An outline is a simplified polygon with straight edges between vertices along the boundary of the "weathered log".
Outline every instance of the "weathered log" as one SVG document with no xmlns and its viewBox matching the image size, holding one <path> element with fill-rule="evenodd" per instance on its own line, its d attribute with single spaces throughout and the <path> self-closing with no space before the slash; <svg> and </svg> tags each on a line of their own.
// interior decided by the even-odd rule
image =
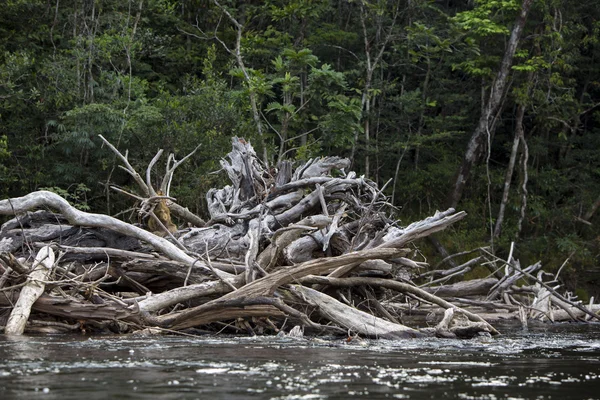
<svg viewBox="0 0 600 400">
<path fill-rule="evenodd" d="M 519 311 L 522 306 L 511 305 L 503 303 L 487 301 L 468 299 L 464 298 L 452 297 L 446 297 L 447 300 L 453 303 L 465 304 L 466 305 L 484 308 L 491 310 L 502 309 L 512 311 Z"/>
<path fill-rule="evenodd" d="M 279 162 L 277 166 L 278 170 L 277 174 L 275 178 L 275 189 L 281 187 L 287 183 L 292 179 L 292 162 L 287 160 Z"/>
<path fill-rule="evenodd" d="M 264 270 L 268 272 L 281 262 L 281 256 L 285 249 L 302 236 L 309 232 L 326 227 L 332 220 L 324 215 L 316 215 L 305 218 L 297 223 L 287 226 L 289 227 L 278 229 L 271 239 L 271 242 L 259 256 L 257 262 Z"/>
<path fill-rule="evenodd" d="M 328 157 L 309 159 L 304 165 L 297 169 L 293 176 L 293 180 L 306 179 L 306 178 L 319 177 L 325 175 L 329 175 L 333 169 L 343 170 L 350 167 L 351 161 L 346 158 L 342 158 L 335 156 Z"/>
<path fill-rule="evenodd" d="M 114 258 L 126 260 L 131 258 L 145 260 L 157 260 L 157 254 L 151 254 L 125 250 L 108 247 L 79 247 L 57 244 L 51 244 L 50 247 L 54 250 L 62 251 L 66 254 L 81 254 L 94 256 L 94 259 L 107 259 Z M 38 247 L 42 247 L 46 244 L 39 242 L 35 242 L 33 246 Z"/>
<path fill-rule="evenodd" d="M 257 158 L 254 150 L 251 144 L 243 139 L 235 137 L 232 140 L 232 151 L 227 154 L 228 161 L 224 158 L 220 161 L 221 166 L 226 172 L 233 185 L 233 196 L 227 212 L 237 212 L 242 204 L 251 199 L 257 197 L 258 192 L 264 192 L 268 186 L 264 180 L 264 171 Z M 211 214 L 211 219 L 215 216 Z"/>
<path fill-rule="evenodd" d="M 528 274 L 536 271 L 541 268 L 541 262 L 538 262 L 525 268 L 526 269 L 521 270 L 520 265 L 518 260 L 509 260 L 505 268 L 505 276 L 491 289 L 487 297 L 488 300 L 492 300 L 498 297 L 498 296 L 522 277 Z"/>
<path fill-rule="evenodd" d="M 0 262 L 4 267 L 9 268 L 13 270 L 19 274 L 28 274 L 29 270 L 19 259 L 15 258 L 12 254 L 5 252 L 0 253 Z"/>
<path fill-rule="evenodd" d="M 428 286 L 444 282 L 452 278 L 463 275 L 471 270 L 471 266 L 478 263 L 485 257 L 480 256 L 463 263 L 465 264 L 458 265 L 447 270 L 436 270 L 425 273 L 416 278 L 417 279 L 427 276 L 433 277 L 438 275 L 439 279 L 431 280 L 422 286 Z"/>
<path fill-rule="evenodd" d="M 191 265 L 192 263 L 205 264 L 201 261 L 198 261 L 188 255 L 167 240 L 142 229 L 109 216 L 83 212 L 71 206 L 65 199 L 54 193 L 46 191 L 37 191 L 22 197 L 13 199 L 0 201 L 0 214 L 5 215 L 12 215 L 34 209 L 38 207 L 50 207 L 59 211 L 71 224 L 96 227 L 101 227 L 111 229 L 123 234 L 145 241 L 159 251 L 163 252 L 166 256 L 174 260 L 183 262 Z M 224 272 L 218 272 L 220 278 L 227 279 L 231 275 Z"/>
<path fill-rule="evenodd" d="M 437 212 L 432 216 L 420 221 L 415 222 L 406 227 L 389 233 L 383 237 L 383 242 L 378 247 L 386 248 L 397 247 L 401 247 L 410 242 L 427 236 L 439 231 L 443 230 L 452 224 L 466 217 L 467 214 L 463 211 L 457 212 L 452 208 L 442 212 Z"/>
<path fill-rule="evenodd" d="M 554 310 L 552 313 L 554 321 L 566 321 L 573 320 L 573 315 L 577 319 L 582 319 L 588 315 L 579 309 L 572 306 L 568 306 L 568 311 L 564 309 Z M 600 316 L 600 304 L 594 304 L 586 306 L 589 311 L 599 316 Z"/>
<path fill-rule="evenodd" d="M 246 236 L 248 241 L 248 249 L 246 253 L 244 261 L 246 266 L 244 273 L 245 282 L 248 283 L 254 281 L 259 272 L 257 266 L 256 262 L 256 258 L 258 254 L 259 248 L 259 231 L 258 224 L 252 224 L 255 225 L 249 228 Z"/>
<path fill-rule="evenodd" d="M 487 329 L 493 334 L 500 333 L 482 318 L 476 314 L 460 308 L 452 304 L 447 301 L 429 293 L 413 285 L 387 279 L 375 278 L 334 278 L 329 276 L 325 277 L 317 276 L 307 276 L 302 281 L 303 285 L 312 283 L 346 287 L 365 285 L 377 286 L 412 294 L 427 301 L 438 305 L 446 309 L 451 308 L 455 308 L 459 310 L 470 319 L 475 322 L 481 322 L 485 324 Z"/>
<path fill-rule="evenodd" d="M 487 294 L 491 288 L 499 281 L 495 278 L 485 278 L 481 279 L 475 279 L 466 281 L 458 282 L 454 284 L 445 285 L 433 287 L 422 287 L 423 290 L 440 297 L 457 297 L 483 295 Z"/>
<path fill-rule="evenodd" d="M 213 280 L 215 277 L 209 268 L 205 267 L 201 263 L 196 263 L 192 265 L 164 260 L 148 260 L 141 259 L 128 261 L 120 264 L 124 271 L 129 272 L 140 272 L 164 278 L 173 278 L 172 280 L 178 283 L 178 286 L 182 286 L 186 280 L 191 284 L 198 284 Z"/>
<path fill-rule="evenodd" d="M 157 294 L 149 296 L 138 303 L 140 310 L 147 312 L 158 311 L 164 308 L 180 303 L 199 298 L 206 297 L 228 293 L 232 290 L 230 286 L 220 281 L 212 281 L 203 283 L 180 287 Z"/>
<path fill-rule="evenodd" d="M 299 293 L 300 297 L 307 301 L 308 303 L 317 307 L 320 314 L 324 317 L 347 329 L 352 332 L 371 337 L 388 339 L 411 338 L 425 336 L 417 330 L 405 326 L 401 324 L 391 322 L 346 305 L 325 294 L 313 289 L 298 285 L 292 285 L 291 289 Z"/>
<path fill-rule="evenodd" d="M 8 319 L 5 329 L 5 334 L 10 335 L 22 335 L 30 315 L 32 306 L 36 301 L 44 292 L 45 284 L 53 268 L 55 259 L 54 252 L 48 247 L 43 247 L 38 253 L 32 267 L 32 271 L 29 275 L 25 286 L 21 289 L 18 300 L 15 305 Z"/>
<path fill-rule="evenodd" d="M 385 274 L 392 274 L 394 268 L 392 264 L 383 260 L 375 259 L 371 259 L 373 260 L 368 260 L 362 263 L 357 267 L 357 271 L 379 271 Z"/>
<path fill-rule="evenodd" d="M 559 301 L 564 303 L 564 304 L 577 309 L 594 319 L 600 320 L 600 316 L 587 309 L 579 303 L 571 301 L 558 293 L 556 290 L 545 283 L 540 279 L 532 275 L 529 271 L 525 270 L 521 270 L 517 267 L 512 266 L 525 276 L 532 280 L 541 287 L 545 288 L 548 291 Z M 563 309 L 567 310 L 570 308 L 565 306 Z"/>
<path fill-rule="evenodd" d="M 169 202 L 168 206 L 172 213 L 174 215 L 181 220 L 185 221 L 196 227 L 203 227 L 207 224 L 204 220 L 193 213 L 187 208 L 180 205 L 174 202 Z"/>
<path fill-rule="evenodd" d="M 257 305 L 248 305 L 236 307 L 232 306 L 215 307 L 209 310 L 205 310 L 203 314 L 192 319 L 187 320 L 183 320 L 179 323 L 171 326 L 171 329 L 178 330 L 208 324 L 213 322 L 233 320 L 239 318 L 264 317 L 284 317 L 285 315 L 282 311 L 275 307 L 268 305 L 259 304 Z"/>
<path fill-rule="evenodd" d="M 433 233 L 444 229 L 451 224 L 460 220 L 466 216 L 465 212 L 454 213 L 454 209 L 449 209 L 444 212 L 438 212 L 433 216 L 421 221 L 414 223 L 403 229 L 395 228 L 390 229 L 387 234 L 371 243 L 370 248 L 399 248 L 410 242 L 426 236 Z M 339 277 L 344 276 L 357 266 L 348 264 L 334 271 L 329 275 L 332 277 Z"/>
<path fill-rule="evenodd" d="M 317 231 L 308 235 L 297 238 L 283 249 L 284 257 L 288 264 L 296 264 L 308 261 L 317 258 L 324 257 L 326 254 L 323 248 L 326 238 L 325 234 L 321 231 Z"/>
<path fill-rule="evenodd" d="M 550 315 L 551 307 L 551 300 L 550 302 L 551 293 L 546 289 L 538 286 L 535 298 L 531 305 L 530 316 L 533 319 L 546 317 L 546 318 Z"/>
<path fill-rule="evenodd" d="M 254 299 L 272 296 L 275 290 L 282 285 L 294 282 L 308 275 L 324 273 L 342 265 L 360 263 L 370 258 L 389 258 L 396 257 L 404 251 L 393 249 L 373 249 L 368 251 L 351 253 L 336 257 L 314 260 L 292 267 L 280 268 L 270 274 L 245 285 L 236 291 L 228 293 L 220 298 L 203 305 L 187 309 L 173 315 L 165 315 L 158 318 L 166 325 L 177 326 L 188 320 L 198 320 L 207 309 L 211 309 L 233 301 L 241 301 L 241 303 Z"/>
<path fill-rule="evenodd" d="M 34 215 L 28 215 L 23 225 L 14 226 L 13 222 L 17 222 L 20 217 L 5 223 L 0 231 L 0 252 L 8 252 L 12 253 L 17 251 L 26 243 L 51 241 L 55 239 L 69 236 L 77 232 L 80 229 L 67 224 L 57 224 L 56 221 L 40 220 L 35 221 L 35 217 L 46 217 L 51 213 L 45 212 L 43 214 L 33 213 L 28 213 Z"/>
<path fill-rule="evenodd" d="M 469 321 L 469 319 L 463 316 L 462 312 L 453 308 L 445 309 L 444 317 L 438 324 L 435 329 L 437 336 L 447 338 L 471 338 L 483 332 L 490 334 L 489 328 L 485 323 Z"/>
<path fill-rule="evenodd" d="M 202 228 L 193 228 L 179 237 L 179 241 L 188 249 L 193 252 L 204 256 L 208 256 L 212 259 L 225 258 L 243 261 L 248 248 L 247 238 L 245 237 L 247 228 L 244 224 L 235 224 L 231 226 L 220 224 L 215 224 Z"/>
<path fill-rule="evenodd" d="M 73 298 L 68 298 L 53 296 L 46 294 L 42 294 L 31 307 L 34 311 L 54 316 L 67 318 L 75 320 L 126 320 L 134 322 L 141 323 L 141 317 L 135 306 L 127 307 L 116 302 L 108 302 L 97 304 Z M 11 306 L 16 300 L 16 296 L 11 296 L 4 292 L 0 292 L 0 305 L 5 306 Z"/>
</svg>

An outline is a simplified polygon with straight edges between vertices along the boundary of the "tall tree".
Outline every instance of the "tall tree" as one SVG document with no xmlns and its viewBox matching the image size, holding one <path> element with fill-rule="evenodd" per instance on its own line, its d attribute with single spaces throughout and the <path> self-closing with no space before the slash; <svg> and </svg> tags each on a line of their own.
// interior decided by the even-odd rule
<svg viewBox="0 0 600 400">
<path fill-rule="evenodd" d="M 364 84 L 362 88 L 362 95 L 361 99 L 363 128 L 365 144 L 365 162 L 364 169 L 366 177 L 370 175 L 370 152 L 371 130 L 371 106 L 374 95 L 373 90 L 373 81 L 374 75 L 390 42 L 393 37 L 395 25 L 398 18 L 400 3 L 399 1 L 392 3 L 392 9 L 391 13 L 386 10 L 387 5 L 387 1 L 371 2 L 364 0 L 359 0 L 360 16 L 360 24 L 362 29 L 363 49 L 365 60 L 365 65 Z M 354 162 L 359 131 L 356 131 L 351 153 L 351 161 Z M 374 31 L 371 38 L 366 23 L 368 19 L 372 19 Z"/>
<path fill-rule="evenodd" d="M 260 114 L 258 96 L 252 83 L 252 78 L 244 61 L 242 53 L 242 39 L 244 31 L 243 25 L 222 5 L 217 0 L 213 0 L 214 4 L 223 12 L 235 28 L 235 40 L 233 48 L 228 47 L 224 41 L 215 35 L 215 39 L 226 49 L 228 53 L 234 56 L 237 64 L 243 75 L 249 91 L 249 96 L 253 119 L 256 125 L 257 132 L 262 143 L 262 149 L 263 153 L 262 158 L 265 163 L 268 163 L 267 148 L 265 143 L 263 123 Z"/>
<path fill-rule="evenodd" d="M 463 191 L 471 173 L 472 168 L 481 157 L 482 151 L 485 146 L 485 138 L 492 136 L 492 122 L 500 107 L 506 88 L 514 56 L 520 41 L 533 0 L 523 0 L 511 32 L 504 54 L 501 64 L 491 88 L 490 92 L 482 108 L 482 112 L 478 123 L 470 138 L 462 163 L 458 171 L 455 183 L 451 189 L 448 202 L 450 207 L 456 208 L 462 197 Z"/>
</svg>

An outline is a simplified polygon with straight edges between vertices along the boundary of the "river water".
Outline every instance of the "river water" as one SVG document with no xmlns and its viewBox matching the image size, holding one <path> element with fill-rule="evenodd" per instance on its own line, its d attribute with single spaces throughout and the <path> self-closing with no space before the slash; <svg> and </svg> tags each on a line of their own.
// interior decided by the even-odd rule
<svg viewBox="0 0 600 400">
<path fill-rule="evenodd" d="M 505 334 L 495 338 L 483 337 L 469 340 L 415 339 L 398 341 L 368 340 L 345 343 L 342 339 L 320 340 L 263 337 L 227 338 L 210 336 L 196 337 L 168 336 L 135 337 L 131 336 L 29 336 L 8 338 L 0 335 L 0 399 L 70 399 L 87 400 L 112 398 L 127 399 L 440 399 L 600 399 L 600 325 L 541 325 L 524 332 L 513 326 L 500 327 Z"/>
</svg>

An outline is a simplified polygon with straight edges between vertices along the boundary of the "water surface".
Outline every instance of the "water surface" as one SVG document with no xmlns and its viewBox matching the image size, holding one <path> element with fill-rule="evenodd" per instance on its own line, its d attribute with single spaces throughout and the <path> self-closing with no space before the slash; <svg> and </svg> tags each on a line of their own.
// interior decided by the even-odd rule
<svg viewBox="0 0 600 400">
<path fill-rule="evenodd" d="M 140 399 L 361 399 L 436 399 L 447 398 L 470 399 L 600 399 L 600 325 L 541 325 L 525 333 L 511 327 L 500 328 L 508 334 L 495 338 L 483 337 L 471 340 L 419 339 L 397 341 L 371 340 L 346 343 L 342 340 L 311 340 L 270 337 L 249 337 L 243 338 L 162 336 L 152 337 L 114 336 L 107 337 L 65 336 L 30 336 L 15 338 L 0 337 L 0 399 Z"/>
</svg>

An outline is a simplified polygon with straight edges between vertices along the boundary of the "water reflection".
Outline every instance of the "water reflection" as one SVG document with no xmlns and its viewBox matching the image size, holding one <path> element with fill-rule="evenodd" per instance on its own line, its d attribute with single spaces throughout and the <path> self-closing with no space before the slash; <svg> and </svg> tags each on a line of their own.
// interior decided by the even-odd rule
<svg viewBox="0 0 600 400">
<path fill-rule="evenodd" d="M 525 334 L 517 332 L 494 339 L 484 338 L 466 341 L 429 339 L 397 341 L 368 341 L 349 345 L 341 341 L 297 340 L 274 338 L 198 338 L 168 337 L 141 338 L 123 337 L 48 337 L 0 338 L 0 398 L 91 399 L 117 398 L 130 399 L 158 398 L 163 399 L 199 398 L 224 399 L 306 399 L 393 398 L 406 399 L 439 398 L 487 399 L 506 398 L 598 398 L 597 389 L 600 385 L 600 343 L 597 339 L 598 326 L 575 326 L 551 327 L 555 332 L 547 332 L 547 325 Z"/>
<path fill-rule="evenodd" d="M 41 343 L 39 338 L 28 336 L 0 336 L 2 341 L 4 342 L 2 347 L 6 352 L 6 359 L 22 360 L 37 359 L 42 359 L 48 356 L 45 347 Z"/>
</svg>

